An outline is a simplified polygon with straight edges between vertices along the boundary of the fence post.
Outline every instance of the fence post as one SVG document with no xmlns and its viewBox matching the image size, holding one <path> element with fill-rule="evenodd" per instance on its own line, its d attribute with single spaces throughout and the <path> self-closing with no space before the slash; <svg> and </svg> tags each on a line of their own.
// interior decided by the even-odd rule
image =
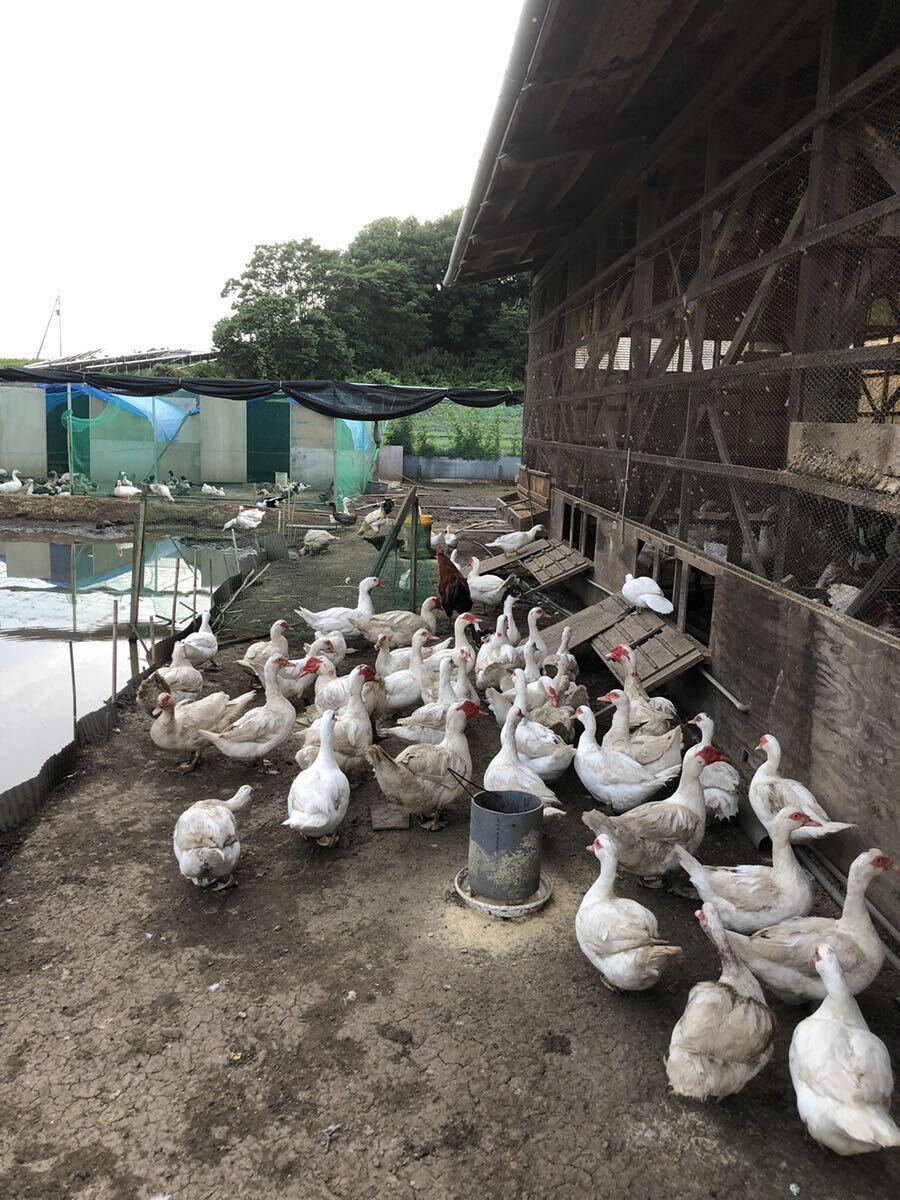
<svg viewBox="0 0 900 1200">
<path fill-rule="evenodd" d="M 134 538 L 132 562 L 132 583 L 129 620 L 130 629 L 129 634 L 129 640 L 134 642 L 137 638 L 137 627 L 139 616 L 139 607 L 140 591 L 143 581 L 144 557 L 144 536 L 146 517 L 147 494 L 145 489 L 141 496 L 139 508 L 134 527 Z"/>
</svg>

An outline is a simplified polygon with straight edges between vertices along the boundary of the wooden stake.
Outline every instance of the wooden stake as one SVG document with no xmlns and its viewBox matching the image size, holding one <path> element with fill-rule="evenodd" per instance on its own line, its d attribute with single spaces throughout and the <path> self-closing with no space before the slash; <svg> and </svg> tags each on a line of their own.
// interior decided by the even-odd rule
<svg viewBox="0 0 900 1200">
<path fill-rule="evenodd" d="M 73 712 L 72 716 L 73 722 L 73 742 L 77 743 L 77 697 L 76 682 L 74 660 L 74 645 L 71 639 L 68 643 L 70 666 Z"/>
<path fill-rule="evenodd" d="M 195 547 L 193 554 L 192 562 L 193 574 L 193 592 L 192 615 L 196 620 L 197 606 L 198 572 L 198 553 Z"/>
<path fill-rule="evenodd" d="M 176 627 L 179 582 L 180 562 L 180 553 L 176 560 L 172 610 L 171 624 L 173 635 Z"/>
<path fill-rule="evenodd" d="M 236 538 L 236 533 L 234 528 L 232 528 L 231 533 L 235 559 L 236 572 L 239 576 L 241 574 L 240 563 Z"/>
<path fill-rule="evenodd" d="M 117 671 L 118 615 L 118 600 L 114 598 L 113 605 L 112 632 L 112 670 L 111 693 L 111 712 L 112 724 L 115 724 L 117 709 Z"/>
<path fill-rule="evenodd" d="M 154 613 L 149 614 L 150 660 L 149 665 L 155 665 L 155 647 L 156 643 L 155 634 L 155 624 Z"/>
<path fill-rule="evenodd" d="M 140 592 L 143 581 L 144 557 L 144 536 L 146 517 L 147 494 L 145 490 L 141 497 L 139 507 L 134 526 L 134 538 L 132 562 L 132 584 L 129 622 L 130 626 L 129 638 L 134 641 L 137 637 L 137 627 L 139 615 L 139 606 Z"/>
</svg>

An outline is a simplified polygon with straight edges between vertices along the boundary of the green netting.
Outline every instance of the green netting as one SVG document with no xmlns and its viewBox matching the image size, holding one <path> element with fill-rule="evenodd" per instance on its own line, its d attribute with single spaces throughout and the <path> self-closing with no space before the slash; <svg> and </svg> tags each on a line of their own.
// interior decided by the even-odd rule
<svg viewBox="0 0 900 1200">
<path fill-rule="evenodd" d="M 429 533 L 420 526 L 417 537 L 417 563 L 415 600 L 411 594 L 411 527 L 408 520 L 403 527 L 402 541 L 398 542 L 391 551 L 379 574 L 385 589 L 378 594 L 378 609 L 419 609 L 427 597 L 436 594 L 438 578 L 437 563 L 431 555 L 428 543 Z M 370 570 L 374 571 L 378 557 L 377 553 L 373 558 Z"/>
<path fill-rule="evenodd" d="M 334 477 L 336 498 L 339 505 L 345 497 L 351 498 L 364 493 L 372 477 L 377 459 L 378 449 L 373 440 L 371 423 L 359 421 L 350 421 L 339 418 L 334 420 Z"/>
</svg>

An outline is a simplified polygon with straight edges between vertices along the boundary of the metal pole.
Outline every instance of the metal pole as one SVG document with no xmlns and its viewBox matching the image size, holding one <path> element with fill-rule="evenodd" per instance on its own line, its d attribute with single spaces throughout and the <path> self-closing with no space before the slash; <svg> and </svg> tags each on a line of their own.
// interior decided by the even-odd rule
<svg viewBox="0 0 900 1200">
<path fill-rule="evenodd" d="M 417 591 L 417 567 L 419 522 L 418 518 L 419 510 L 418 498 L 415 498 L 412 503 L 411 514 L 411 535 L 410 594 L 409 607 L 411 612 L 416 612 L 418 608 L 416 595 Z"/>
<path fill-rule="evenodd" d="M 117 654 L 118 632 L 118 600 L 114 598 L 113 605 L 112 634 L 112 671 L 111 694 L 111 713 L 112 723 L 115 723 L 117 708 L 116 700 L 117 696 Z"/>
<path fill-rule="evenodd" d="M 193 552 L 192 566 L 193 572 L 193 592 L 192 615 L 193 619 L 196 620 L 197 606 L 197 596 L 198 580 L 197 576 L 198 566 L 198 555 L 196 547 Z"/>
<path fill-rule="evenodd" d="M 71 495 L 75 496 L 73 461 L 72 432 L 72 393 L 71 384 L 67 384 L 67 419 L 66 423 L 67 429 L 67 453 L 70 491 Z"/>
<path fill-rule="evenodd" d="M 144 556 L 144 533 L 146 517 L 147 492 L 143 491 L 141 498 L 138 513 L 135 521 L 132 566 L 132 582 L 129 621 L 130 627 L 129 640 L 134 641 L 137 637 L 137 628 L 139 617 L 139 607 L 140 591 L 143 584 Z"/>
<path fill-rule="evenodd" d="M 176 560 L 173 597 L 171 627 L 174 635 L 176 627 L 179 582 L 180 564 L 180 552 Z"/>
<path fill-rule="evenodd" d="M 77 743 L 77 699 L 76 682 L 74 660 L 74 645 L 71 639 L 68 643 L 70 666 L 72 696 L 73 712 L 73 742 Z"/>
</svg>

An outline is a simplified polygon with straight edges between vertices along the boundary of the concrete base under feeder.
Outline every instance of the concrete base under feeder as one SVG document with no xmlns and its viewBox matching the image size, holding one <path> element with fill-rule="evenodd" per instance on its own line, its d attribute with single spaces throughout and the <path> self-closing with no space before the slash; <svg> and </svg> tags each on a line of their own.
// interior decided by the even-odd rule
<svg viewBox="0 0 900 1200">
<path fill-rule="evenodd" d="M 552 896 L 552 886 L 548 877 L 542 873 L 538 889 L 524 901 L 516 904 L 493 901 L 473 893 L 468 884 L 468 867 L 460 870 L 454 881 L 455 890 L 462 900 L 470 907 L 489 916 L 506 920 L 520 919 L 533 914 L 543 907 Z"/>
</svg>

